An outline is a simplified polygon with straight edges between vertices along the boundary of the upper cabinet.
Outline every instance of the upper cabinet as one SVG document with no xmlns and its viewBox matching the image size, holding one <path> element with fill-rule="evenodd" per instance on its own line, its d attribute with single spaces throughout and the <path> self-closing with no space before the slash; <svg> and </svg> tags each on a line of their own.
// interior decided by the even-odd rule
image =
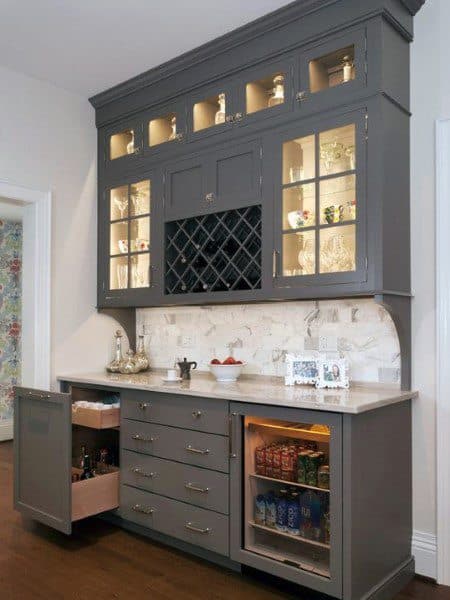
<svg viewBox="0 0 450 600">
<path fill-rule="evenodd" d="M 419 6 L 411 0 L 374 0 L 369 4 L 343 0 L 338 3 L 293 3 L 269 16 L 94 98 L 99 134 L 99 306 L 149 306 L 163 303 L 235 301 L 410 293 L 409 240 L 409 46 L 412 36 L 412 15 Z"/>
</svg>

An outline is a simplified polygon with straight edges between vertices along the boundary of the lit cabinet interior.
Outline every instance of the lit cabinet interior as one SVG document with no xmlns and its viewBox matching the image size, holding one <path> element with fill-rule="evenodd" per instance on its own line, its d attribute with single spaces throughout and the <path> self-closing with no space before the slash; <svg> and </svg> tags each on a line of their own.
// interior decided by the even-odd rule
<svg viewBox="0 0 450 600">
<path fill-rule="evenodd" d="M 245 449 L 244 484 L 244 549 L 251 552 L 298 568 L 323 577 L 330 578 L 330 551 L 333 543 L 330 524 L 332 519 L 333 501 L 330 490 L 330 477 L 333 467 L 330 452 L 331 429 L 325 425 L 304 424 L 246 416 L 244 433 Z"/>
<path fill-rule="evenodd" d="M 226 119 L 226 93 L 219 93 L 219 94 L 198 102 L 193 105 L 193 130 L 196 132 L 218 125 L 225 123 Z"/>
<path fill-rule="evenodd" d="M 128 129 L 121 132 L 114 134 L 110 136 L 110 149 L 109 147 L 110 160 L 114 160 L 121 157 L 135 153 L 134 129 Z"/>
<path fill-rule="evenodd" d="M 263 110 L 277 106 L 285 102 L 285 73 L 276 73 L 265 78 L 255 81 L 246 84 L 246 113 L 251 114 Z"/>
<path fill-rule="evenodd" d="M 356 195 L 355 124 L 345 126 L 287 141 L 283 144 L 282 159 L 282 274 L 285 277 L 356 271 L 356 220 L 357 210 Z"/>
<path fill-rule="evenodd" d="M 310 92 L 315 93 L 344 84 L 355 79 L 356 75 L 355 60 L 355 47 L 352 45 L 314 59 L 309 62 L 309 70 Z"/>
<path fill-rule="evenodd" d="M 172 112 L 164 116 L 155 118 L 149 121 L 148 127 L 149 141 L 149 146 L 152 147 L 171 141 L 180 140 L 181 134 L 177 130 L 177 117 L 176 113 Z"/>
<path fill-rule="evenodd" d="M 130 288 L 144 288 L 150 286 L 150 223 L 151 201 L 151 183 L 148 179 L 136 183 L 124 185 L 110 190 L 110 290 L 122 290 Z"/>
</svg>

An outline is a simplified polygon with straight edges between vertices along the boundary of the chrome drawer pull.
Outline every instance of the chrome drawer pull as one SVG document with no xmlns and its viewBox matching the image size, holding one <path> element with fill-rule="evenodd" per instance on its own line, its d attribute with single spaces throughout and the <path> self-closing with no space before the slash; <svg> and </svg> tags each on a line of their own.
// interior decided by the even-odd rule
<svg viewBox="0 0 450 600">
<path fill-rule="evenodd" d="M 194 411 L 192 413 L 193 418 L 200 418 L 202 415 L 202 411 L 198 410 Z"/>
<path fill-rule="evenodd" d="M 197 532 L 195 533 L 207 534 L 211 533 L 212 529 L 210 528 L 204 528 L 204 529 L 196 527 L 190 522 L 188 522 L 185 524 L 185 528 L 192 531 Z"/>
<path fill-rule="evenodd" d="M 132 439 L 138 441 L 146 442 L 150 443 L 155 441 L 156 438 L 143 436 L 139 434 L 136 434 L 132 436 Z"/>
<path fill-rule="evenodd" d="M 132 509 L 133 511 L 148 515 L 152 515 L 155 511 L 153 508 L 142 506 L 138 504 L 137 504 L 132 507 Z"/>
<path fill-rule="evenodd" d="M 152 478 L 156 476 L 157 474 L 154 472 L 147 473 L 140 468 L 138 467 L 133 467 L 129 470 L 131 470 L 131 472 L 137 475 L 148 478 Z"/>
<path fill-rule="evenodd" d="M 139 403 L 138 406 L 141 410 L 144 410 L 150 407 L 150 404 L 146 403 Z"/>
<path fill-rule="evenodd" d="M 185 447 L 186 451 L 197 454 L 206 455 L 207 455 L 211 452 L 210 451 L 209 449 L 203 449 L 205 450 L 193 448 L 191 445 L 189 445 Z"/>
<path fill-rule="evenodd" d="M 207 493 L 209 492 L 209 488 L 208 487 L 204 488 L 197 486 L 196 485 L 189 482 L 190 483 L 186 483 L 185 486 L 186 489 L 202 493 Z"/>
</svg>

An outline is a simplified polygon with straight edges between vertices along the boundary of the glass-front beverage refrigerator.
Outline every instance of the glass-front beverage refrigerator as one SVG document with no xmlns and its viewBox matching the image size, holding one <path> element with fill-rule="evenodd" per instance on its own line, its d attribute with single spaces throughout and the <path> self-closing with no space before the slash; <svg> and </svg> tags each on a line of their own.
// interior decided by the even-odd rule
<svg viewBox="0 0 450 600">
<path fill-rule="evenodd" d="M 231 509 L 231 556 L 236 561 L 338 597 L 342 595 L 342 564 L 341 559 L 342 537 L 342 460 L 341 414 L 236 403 L 231 407 L 231 473 L 233 479 Z"/>
</svg>

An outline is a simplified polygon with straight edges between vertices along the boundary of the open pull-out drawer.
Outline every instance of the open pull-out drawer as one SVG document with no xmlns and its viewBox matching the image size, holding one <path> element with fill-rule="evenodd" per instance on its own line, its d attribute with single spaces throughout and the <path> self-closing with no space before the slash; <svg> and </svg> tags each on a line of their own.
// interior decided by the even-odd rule
<svg viewBox="0 0 450 600">
<path fill-rule="evenodd" d="M 105 429 L 119 427 L 120 423 L 120 409 L 112 405 L 112 393 L 107 391 L 72 387 L 71 393 L 72 401 L 72 424 L 97 429 Z"/>
<path fill-rule="evenodd" d="M 14 454 L 15 468 L 14 502 L 15 508 L 27 516 L 68 534 L 72 532 L 72 522 L 117 508 L 119 489 L 119 469 L 112 467 L 106 475 L 99 475 L 87 480 L 72 483 L 73 464 L 79 464 L 80 447 L 84 445 L 91 451 L 98 448 L 112 448 L 111 456 L 118 455 L 119 432 L 115 429 L 95 429 L 76 425 L 72 427 L 72 394 L 52 393 L 44 391 L 22 388 L 16 388 L 14 423 L 15 450 Z"/>
</svg>

